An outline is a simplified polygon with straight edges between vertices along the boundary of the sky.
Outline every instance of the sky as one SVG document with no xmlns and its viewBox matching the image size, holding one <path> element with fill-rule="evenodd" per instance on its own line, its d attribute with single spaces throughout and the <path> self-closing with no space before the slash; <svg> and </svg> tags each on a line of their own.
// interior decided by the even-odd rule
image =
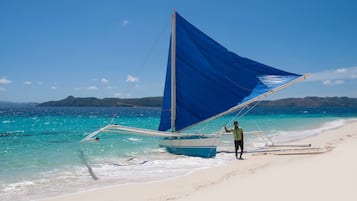
<svg viewBox="0 0 357 201">
<path fill-rule="evenodd" d="M 92 0 L 0 0 L 0 101 L 25 102 L 40 102 L 63 99 L 70 95 L 77 97 L 105 97 L 134 98 L 163 95 L 171 25 L 171 15 L 174 8 L 188 21 L 228 49 L 241 56 L 287 71 L 299 74 L 311 73 L 309 79 L 285 89 L 271 96 L 270 99 L 312 96 L 342 96 L 357 97 L 357 1 L 351 0 L 233 0 L 218 1 L 212 0 L 152 0 L 148 1 Z"/>
</svg>

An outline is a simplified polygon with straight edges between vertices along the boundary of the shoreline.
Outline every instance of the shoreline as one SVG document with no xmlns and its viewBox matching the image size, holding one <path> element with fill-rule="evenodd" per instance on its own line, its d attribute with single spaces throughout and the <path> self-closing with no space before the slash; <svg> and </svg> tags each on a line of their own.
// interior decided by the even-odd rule
<svg viewBox="0 0 357 201">
<path fill-rule="evenodd" d="M 350 166 L 357 168 L 357 158 L 350 152 L 345 152 L 352 146 L 357 146 L 357 119 L 350 119 L 343 126 L 333 129 L 325 131 L 321 134 L 291 143 L 289 144 L 312 144 L 312 147 L 321 148 L 325 148 L 324 153 L 308 154 L 275 155 L 274 153 L 268 153 L 244 154 L 245 160 L 231 161 L 218 167 L 196 170 L 188 174 L 158 181 L 142 183 L 108 186 L 56 197 L 41 199 L 41 201 L 60 201 L 83 200 L 95 201 L 96 200 L 116 200 L 120 199 L 133 200 L 209 200 L 215 200 L 225 196 L 230 197 L 237 196 L 248 199 L 260 196 L 250 189 L 246 189 L 245 185 L 256 181 L 258 185 L 263 179 L 274 180 L 284 179 L 279 176 L 279 171 L 283 172 L 287 170 L 295 168 L 296 172 L 291 175 L 292 180 L 297 179 L 296 177 L 301 170 L 297 169 L 304 164 L 309 164 L 313 166 L 312 168 L 324 169 L 334 165 L 334 169 L 326 175 L 322 175 L 322 177 L 326 176 L 326 180 L 320 178 L 320 184 L 326 188 L 330 189 L 329 185 L 338 188 L 338 185 L 330 178 L 334 178 L 344 169 L 337 165 L 328 163 L 321 167 L 317 167 L 316 160 L 323 164 L 325 158 L 327 162 L 339 159 L 343 159 L 345 155 L 356 158 Z M 270 181 L 269 186 L 275 186 L 283 188 L 285 186 L 280 182 Z M 251 188 L 256 188 L 256 192 L 264 191 L 267 186 L 260 187 L 256 187 L 252 184 Z M 314 175 L 309 175 L 309 171 L 304 173 L 301 178 L 309 179 Z M 238 193 L 240 190 L 235 190 L 235 186 L 239 189 L 245 189 L 248 193 Z M 355 179 L 357 184 L 357 174 L 351 176 Z M 357 194 L 352 192 L 350 194 L 356 198 Z M 349 171 L 344 174 L 354 174 Z M 300 188 L 297 192 L 302 192 Z M 290 177 L 289 174 L 284 177 Z M 278 194 L 284 193 L 279 191 Z"/>
</svg>

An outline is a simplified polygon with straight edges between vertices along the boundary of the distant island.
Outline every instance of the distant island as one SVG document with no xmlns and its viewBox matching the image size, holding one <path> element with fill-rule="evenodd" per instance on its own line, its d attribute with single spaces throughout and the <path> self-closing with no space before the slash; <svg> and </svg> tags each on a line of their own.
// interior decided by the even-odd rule
<svg viewBox="0 0 357 201">
<path fill-rule="evenodd" d="M 257 106 L 260 107 L 287 107 L 306 108 L 317 108 L 334 107 L 353 108 L 357 108 L 357 98 L 341 97 L 306 97 L 302 98 L 288 98 L 271 101 L 263 101 Z"/>
<path fill-rule="evenodd" d="M 79 107 L 161 107 L 162 105 L 163 98 L 161 97 L 156 97 L 134 98 L 129 98 L 125 99 L 117 98 L 105 98 L 101 99 L 93 97 L 87 97 L 83 98 L 71 96 L 68 96 L 68 97 L 62 100 L 56 101 L 50 101 L 38 104 L 37 106 L 40 107 L 45 107 L 43 106 L 50 107 L 65 107 L 69 106 L 74 107 L 74 106 Z"/>
<path fill-rule="evenodd" d="M 161 97 L 130 98 L 125 99 L 119 98 L 105 98 L 101 99 L 93 97 L 82 98 L 70 96 L 62 100 L 56 101 L 50 101 L 38 104 L 37 107 L 104 107 L 162 107 L 163 98 Z M 357 98 L 341 97 L 307 97 L 303 98 L 288 98 L 276 100 L 267 100 L 261 101 L 257 107 L 262 108 L 287 108 L 291 107 L 298 108 L 321 108 L 326 107 L 349 108 L 357 108 Z"/>
<path fill-rule="evenodd" d="M 38 105 L 38 103 L 34 102 L 16 102 L 4 101 L 0 101 L 0 107 L 7 108 L 11 108 L 26 107 L 34 107 Z"/>
</svg>

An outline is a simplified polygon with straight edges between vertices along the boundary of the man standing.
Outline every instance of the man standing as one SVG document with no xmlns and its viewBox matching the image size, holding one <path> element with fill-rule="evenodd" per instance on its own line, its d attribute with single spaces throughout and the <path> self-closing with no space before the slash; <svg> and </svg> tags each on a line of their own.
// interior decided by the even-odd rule
<svg viewBox="0 0 357 201">
<path fill-rule="evenodd" d="M 244 150 L 243 131 L 243 129 L 238 127 L 238 121 L 234 121 L 234 128 L 228 130 L 225 125 L 224 127 L 226 132 L 232 132 L 234 136 L 235 151 L 235 155 L 238 160 L 238 156 L 237 152 L 239 147 L 240 147 L 240 155 L 239 159 L 242 159 L 242 155 Z"/>
</svg>

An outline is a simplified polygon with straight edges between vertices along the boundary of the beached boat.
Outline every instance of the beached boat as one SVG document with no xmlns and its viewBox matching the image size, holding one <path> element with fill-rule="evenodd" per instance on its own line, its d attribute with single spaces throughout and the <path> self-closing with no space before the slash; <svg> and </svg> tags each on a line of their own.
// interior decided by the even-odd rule
<svg viewBox="0 0 357 201">
<path fill-rule="evenodd" d="M 216 149 L 222 133 L 206 134 L 189 134 L 182 131 L 203 122 L 211 120 L 236 111 L 256 101 L 262 100 L 269 95 L 299 81 L 306 79 L 307 75 L 299 75 L 268 66 L 247 58 L 241 57 L 230 51 L 209 37 L 174 11 L 172 18 L 172 28 L 167 68 L 161 119 L 158 131 L 124 126 L 113 124 L 108 125 L 96 131 L 84 138 L 81 142 L 92 141 L 96 135 L 102 132 L 115 132 L 159 136 L 163 137 L 158 143 L 172 153 L 192 156 L 207 157 L 215 157 Z"/>
</svg>

